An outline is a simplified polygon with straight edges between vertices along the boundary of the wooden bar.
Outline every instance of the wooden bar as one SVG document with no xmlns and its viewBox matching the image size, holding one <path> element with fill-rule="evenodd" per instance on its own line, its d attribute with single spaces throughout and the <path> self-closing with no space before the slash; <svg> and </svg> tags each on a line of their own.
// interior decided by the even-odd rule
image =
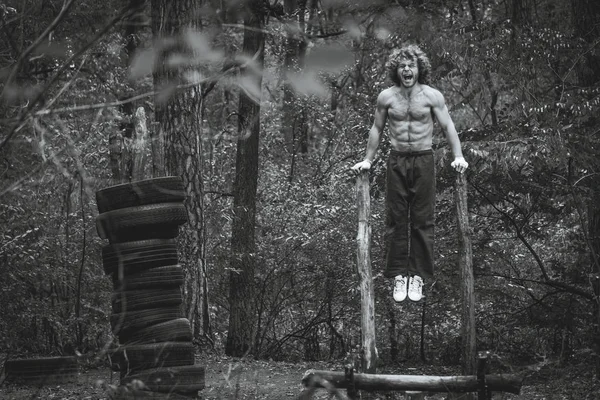
<svg viewBox="0 0 600 400">
<path fill-rule="evenodd" d="M 435 392 L 452 392 L 461 393 L 478 391 L 478 383 L 477 376 L 438 376 L 416 375 L 396 375 L 366 374 L 354 373 L 354 385 L 356 390 L 381 391 L 412 391 Z M 519 395 L 523 382 L 523 376 L 516 374 L 490 374 L 484 376 L 489 391 L 506 392 Z M 347 384 L 345 372 L 317 370 L 308 370 L 301 381 L 306 386 L 318 385 L 319 379 L 324 379 L 339 388 L 345 388 Z"/>
</svg>

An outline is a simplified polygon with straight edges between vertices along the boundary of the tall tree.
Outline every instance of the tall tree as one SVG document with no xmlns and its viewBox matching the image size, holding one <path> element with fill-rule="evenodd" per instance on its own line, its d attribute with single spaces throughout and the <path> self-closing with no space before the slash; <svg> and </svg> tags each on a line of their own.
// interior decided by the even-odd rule
<svg viewBox="0 0 600 400">
<path fill-rule="evenodd" d="M 208 298 L 205 282 L 206 278 L 206 269 L 204 261 L 203 230 L 203 178 L 201 168 L 201 162 L 202 88 L 200 84 L 184 90 L 177 90 L 177 85 L 188 83 L 185 78 L 189 65 L 193 65 L 197 41 L 204 40 L 197 34 L 200 27 L 200 9 L 203 2 L 194 0 L 152 0 L 152 28 L 159 57 L 159 62 L 154 74 L 154 84 L 157 94 L 155 100 L 155 112 L 157 123 L 155 138 L 160 143 L 164 141 L 164 152 L 165 156 L 164 169 L 160 161 L 155 164 L 155 173 L 182 176 L 186 192 L 185 202 L 190 224 L 182 232 L 185 251 L 186 292 L 188 295 L 185 299 L 187 315 L 197 337 L 200 326 L 205 334 L 209 333 Z M 187 60 L 183 63 L 170 63 L 173 59 Z M 172 67 L 176 64 L 184 67 Z"/>
<path fill-rule="evenodd" d="M 135 126 L 136 102 L 127 101 L 120 105 L 120 112 L 124 115 L 118 127 L 121 128 L 110 131 L 109 138 L 110 164 L 114 183 L 130 182 L 133 178 L 133 152 L 132 145 L 135 140 Z M 123 34 L 124 44 L 121 58 L 126 68 L 130 65 L 133 59 L 139 43 L 139 35 L 140 29 L 143 24 L 144 12 L 147 0 L 129 0 L 126 7 L 128 15 L 124 24 L 125 28 Z M 118 94 L 120 100 L 127 100 L 132 94 L 133 88 L 130 83 L 125 83 L 123 92 Z"/>
<path fill-rule="evenodd" d="M 587 88 L 598 85 L 600 81 L 600 55 L 594 49 L 600 40 L 600 2 L 593 0 L 571 0 L 573 12 L 573 24 L 576 36 L 582 38 L 587 47 L 577 69 L 577 74 L 580 86 Z M 596 351 L 596 375 L 600 378 L 600 245 L 600 164 L 596 160 L 592 166 L 594 172 L 591 176 L 590 183 L 591 194 L 588 201 L 588 236 L 590 256 L 592 268 L 591 280 L 596 298 L 594 312 L 595 317 L 594 324 Z M 593 114 L 590 118 L 589 125 L 595 130 L 598 122 L 597 117 Z M 596 155 L 599 149 L 595 149 Z"/>
<path fill-rule="evenodd" d="M 305 17 L 307 0 L 284 0 L 284 10 L 287 21 L 286 31 L 284 63 L 285 84 L 283 85 L 282 130 L 287 152 L 291 155 L 290 171 L 288 180 L 291 181 L 294 175 L 294 168 L 296 164 L 296 155 L 299 151 L 305 153 L 307 150 L 306 137 L 307 129 L 306 112 L 303 106 L 300 110 L 297 106 L 296 94 L 290 82 L 300 71 L 304 62 L 304 57 L 306 46 L 303 36 L 306 24 Z"/>
<path fill-rule="evenodd" d="M 255 295 L 254 278 L 256 263 L 255 225 L 256 217 L 256 201 L 258 178 L 258 161 L 260 122 L 260 104 L 265 40 L 263 30 L 265 14 L 262 0 L 250 0 L 245 4 L 244 23 L 243 53 L 248 59 L 240 69 L 240 85 L 243 89 L 240 94 L 238 113 L 238 138 L 236 158 L 236 173 L 233 191 L 234 196 L 231 247 L 229 302 L 230 306 L 229 326 L 225 352 L 231 356 L 242 356 L 252 350 L 253 332 L 255 328 L 256 314 L 254 304 Z"/>
</svg>

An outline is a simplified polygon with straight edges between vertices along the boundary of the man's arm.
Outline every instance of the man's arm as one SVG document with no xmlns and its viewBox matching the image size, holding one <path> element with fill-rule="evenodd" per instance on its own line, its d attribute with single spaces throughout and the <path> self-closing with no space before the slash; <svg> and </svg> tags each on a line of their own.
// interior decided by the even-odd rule
<svg viewBox="0 0 600 400">
<path fill-rule="evenodd" d="M 452 152 L 454 156 L 454 160 L 451 164 L 451 166 L 461 173 L 467 169 L 468 163 L 466 162 L 462 153 L 460 140 L 453 122 L 449 114 L 443 95 L 439 91 L 435 90 L 433 92 L 433 104 L 432 109 L 435 116 L 444 131 Z"/>
<path fill-rule="evenodd" d="M 368 170 L 371 166 L 380 143 L 382 134 L 387 118 L 387 106 L 385 105 L 385 101 L 384 91 L 378 95 L 376 108 L 374 117 L 374 121 L 369 133 L 367 144 L 365 160 L 358 163 L 351 168 L 357 172 L 361 170 Z"/>
</svg>

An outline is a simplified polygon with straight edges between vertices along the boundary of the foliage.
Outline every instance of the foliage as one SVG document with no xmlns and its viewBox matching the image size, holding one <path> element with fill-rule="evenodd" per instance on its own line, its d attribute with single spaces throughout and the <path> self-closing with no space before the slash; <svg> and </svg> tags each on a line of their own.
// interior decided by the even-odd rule
<svg viewBox="0 0 600 400">
<path fill-rule="evenodd" d="M 478 347 L 495 351 L 501 368 L 534 363 L 551 356 L 567 362 L 593 345 L 593 296 L 587 221 L 593 174 L 597 173 L 599 83 L 582 85 L 577 74 L 587 53 L 596 52 L 596 43 L 577 37 L 565 2 L 545 0 L 518 9 L 519 20 L 498 1 L 475 1 L 477 12 L 465 8 L 461 1 L 392 2 L 324 2 L 324 8 L 307 12 L 303 27 L 274 12 L 268 19 L 265 69 L 263 75 L 259 183 L 257 200 L 256 253 L 256 309 L 254 356 L 282 360 L 340 359 L 353 352 L 360 341 L 356 262 L 354 181 L 347 168 L 362 157 L 377 93 L 389 84 L 383 67 L 390 49 L 408 41 L 419 43 L 431 55 L 434 85 L 444 93 L 469 162 L 470 204 L 476 282 Z M 110 15 L 119 15 L 119 2 L 97 3 L 82 1 L 53 33 L 52 52 L 39 50 L 22 65 L 15 90 L 5 89 L 3 133 L 23 122 L 23 126 L 0 150 L 4 171 L 0 177 L 0 278 L 4 284 L 0 299 L 7 306 L 0 310 L 1 346 L 19 353 L 49 354 L 99 349 L 107 339 L 110 288 L 100 266 L 100 242 L 94 234 L 94 191 L 111 183 L 109 164 L 109 139 L 126 116 L 116 107 L 76 110 L 72 105 L 112 103 L 131 91 L 150 91 L 152 67 L 144 63 L 153 51 L 148 30 L 140 34 L 145 49 L 132 65 L 135 85 L 127 81 L 130 71 L 123 67 L 123 39 L 118 31 L 105 34 L 63 71 L 43 94 L 45 99 L 30 111 L 27 104 L 42 90 L 65 60 L 88 43 Z M 249 60 L 239 56 L 242 30 L 215 14 L 207 13 L 206 32 L 189 33 L 188 41 L 205 46 L 207 59 L 193 60 L 203 81 L 202 177 L 204 188 L 204 244 L 209 288 L 211 332 L 206 332 L 211 346 L 222 349 L 228 327 L 228 286 L 237 118 L 236 107 L 240 84 L 234 66 Z M 441 133 L 435 132 L 438 184 L 436 243 L 437 278 L 425 305 L 398 306 L 389 302 L 389 283 L 382 278 L 385 158 L 390 145 L 383 142 L 372 175 L 372 257 L 376 287 L 378 348 L 383 360 L 389 364 L 422 358 L 434 363 L 447 364 L 458 361 L 459 325 L 459 278 L 455 264 L 457 244 L 450 158 Z M 3 15 L 2 23 L 12 33 L 1 40 L 20 45 L 0 61 L 6 70 L 58 12 L 59 2 L 30 1 L 30 9 L 17 2 L 4 2 L 16 12 Z M 306 151 L 288 151 L 283 134 L 283 107 L 291 107 L 304 117 Z M 307 48 L 303 73 L 285 75 L 286 32 L 291 26 Z M 285 104 L 280 84 L 287 79 L 297 90 L 292 104 Z M 75 319 L 77 276 L 83 265 L 81 315 Z M 146 97 L 148 110 L 153 111 L 151 97 Z"/>
</svg>

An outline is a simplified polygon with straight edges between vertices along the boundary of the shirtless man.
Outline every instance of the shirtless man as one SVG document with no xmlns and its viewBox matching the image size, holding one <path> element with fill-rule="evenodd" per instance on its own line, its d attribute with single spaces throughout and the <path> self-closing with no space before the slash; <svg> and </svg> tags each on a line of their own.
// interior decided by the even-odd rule
<svg viewBox="0 0 600 400">
<path fill-rule="evenodd" d="M 434 207 L 435 203 L 435 170 L 432 144 L 434 117 L 443 129 L 455 159 L 450 165 L 461 174 L 469 166 L 462 154 L 460 140 L 441 93 L 428 85 L 431 66 L 427 57 L 419 47 L 412 45 L 393 51 L 386 66 L 395 85 L 382 91 L 378 96 L 373 125 L 369 132 L 365 159 L 351 167 L 357 173 L 371 168 L 387 120 L 392 150 L 387 163 L 386 190 L 387 227 L 386 231 L 387 251 L 384 277 L 394 278 L 393 298 L 398 302 L 405 300 L 407 296 L 415 302 L 422 298 L 423 280 L 433 278 Z"/>
</svg>

